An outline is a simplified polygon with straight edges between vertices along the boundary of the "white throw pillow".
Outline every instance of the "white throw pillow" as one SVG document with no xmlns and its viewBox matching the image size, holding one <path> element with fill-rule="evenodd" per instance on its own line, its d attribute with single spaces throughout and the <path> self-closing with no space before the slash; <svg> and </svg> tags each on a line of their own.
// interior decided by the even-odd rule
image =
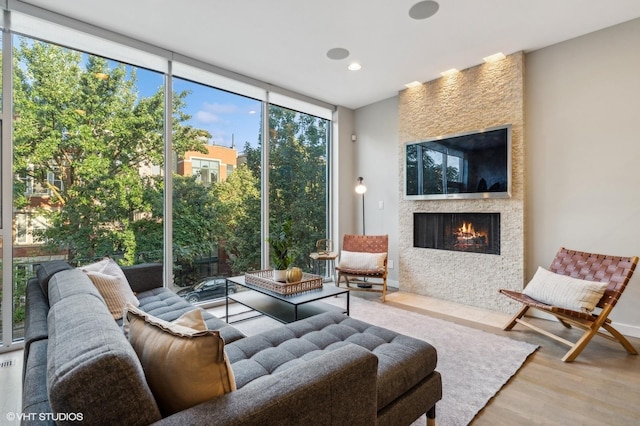
<svg viewBox="0 0 640 426">
<path fill-rule="evenodd" d="M 114 319 L 119 320 L 123 315 L 123 309 L 127 303 L 137 307 L 139 302 L 132 290 L 127 279 L 119 265 L 113 260 L 108 257 L 98 262 L 80 267 L 81 270 L 86 273 L 100 293 Z"/>
<path fill-rule="evenodd" d="M 590 281 L 579 279 L 564 275 L 554 273 L 543 268 L 540 266 L 534 276 L 523 291 L 523 294 L 543 303 L 567 309 L 589 313 L 593 311 L 596 305 L 602 297 L 609 283 Z"/>
<path fill-rule="evenodd" d="M 381 253 L 353 252 L 342 250 L 338 267 L 342 269 L 347 269 L 367 271 L 384 271 L 384 263 L 387 256 L 387 252 Z"/>
<path fill-rule="evenodd" d="M 152 316 L 128 304 L 125 311 L 123 329 L 140 360 L 149 386 L 163 415 L 167 416 L 222 395 L 236 390 L 235 379 L 227 356 L 224 350 L 224 341 L 220 336 L 219 331 L 208 330 L 200 309 L 196 309 L 185 314 L 171 323 Z"/>
</svg>

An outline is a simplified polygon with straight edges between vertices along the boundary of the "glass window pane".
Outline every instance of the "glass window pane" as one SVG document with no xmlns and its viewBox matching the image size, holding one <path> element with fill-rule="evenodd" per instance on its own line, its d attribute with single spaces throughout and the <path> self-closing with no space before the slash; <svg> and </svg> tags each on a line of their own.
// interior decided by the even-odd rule
<svg viewBox="0 0 640 426">
<path fill-rule="evenodd" d="M 39 262 L 55 259 L 65 259 L 74 265 L 85 264 L 109 255 L 123 265 L 163 260 L 163 181 L 159 173 L 162 169 L 164 144 L 164 78 L 162 74 L 20 36 L 15 36 L 14 101 L 14 220 L 13 263 L 14 281 L 14 337 L 20 337 L 25 281 Z"/>
<path fill-rule="evenodd" d="M 19 263 L 14 263 L 13 278 L 13 333 L 13 341 L 24 338 L 24 323 L 26 300 L 26 285 L 29 277 L 34 276 L 34 264 L 28 261 L 26 261 Z"/>
<path fill-rule="evenodd" d="M 173 182 L 173 220 L 174 276 L 173 290 L 193 303 L 216 299 L 225 296 L 224 277 L 260 268 L 260 167 L 249 168 L 244 160 L 247 153 L 260 159 L 259 151 L 260 123 L 262 103 L 257 100 L 230 93 L 184 79 L 174 78 L 174 113 L 173 146 L 177 160 Z"/>
<path fill-rule="evenodd" d="M 328 209 L 328 167 L 327 163 L 329 126 L 331 121 L 277 106 L 271 105 L 269 112 L 269 145 L 270 153 L 269 192 L 270 230 L 272 235 L 282 229 L 283 224 L 290 222 L 293 243 L 294 265 L 310 272 L 312 265 L 308 254 L 316 250 L 316 241 L 327 237 Z"/>
</svg>

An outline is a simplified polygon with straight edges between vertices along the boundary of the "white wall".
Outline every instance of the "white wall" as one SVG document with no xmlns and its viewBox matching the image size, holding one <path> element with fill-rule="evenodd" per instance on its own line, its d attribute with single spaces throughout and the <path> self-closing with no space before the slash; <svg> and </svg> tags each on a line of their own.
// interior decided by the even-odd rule
<svg viewBox="0 0 640 426">
<path fill-rule="evenodd" d="M 548 266 L 560 245 L 577 250 L 624 256 L 640 256 L 640 101 L 640 19 L 628 22 L 534 52 L 526 56 L 525 109 L 527 207 L 526 212 L 527 251 L 526 274 L 529 279 L 538 265 Z M 611 315 L 622 333 L 640 336 L 640 318 L 638 307 L 640 300 L 640 271 L 639 269 Z"/>
<path fill-rule="evenodd" d="M 389 260 L 388 285 L 397 287 L 398 275 L 398 219 L 400 194 L 398 190 L 398 160 L 400 153 L 399 149 L 398 108 L 398 98 L 394 97 L 364 107 L 355 111 L 356 157 L 355 166 L 351 177 L 354 187 L 359 176 L 363 177 L 367 190 L 365 197 L 365 210 L 366 234 L 373 235 L 389 234 Z M 358 198 L 356 213 L 358 228 L 358 232 L 362 232 L 362 200 Z M 354 191 L 353 197 L 359 197 Z"/>
<path fill-rule="evenodd" d="M 525 232 L 527 237 L 526 256 L 526 279 L 530 279 L 538 265 L 548 266 L 560 246 L 579 250 L 626 256 L 640 255 L 640 103 L 640 19 L 629 22 L 527 54 L 525 60 L 525 93 L 526 187 Z M 397 247 L 398 229 L 397 209 L 387 203 L 399 201 L 398 162 L 398 97 L 393 98 L 355 110 L 355 129 L 358 141 L 353 179 L 362 174 L 368 184 L 367 201 L 367 233 L 380 230 L 390 234 L 390 259 L 398 255 L 391 252 Z M 637 307 L 640 303 L 640 268 L 613 313 L 612 318 L 619 330 L 625 334 L 640 337 L 640 317 Z M 377 200 L 385 200 L 385 210 L 377 211 Z"/>
</svg>

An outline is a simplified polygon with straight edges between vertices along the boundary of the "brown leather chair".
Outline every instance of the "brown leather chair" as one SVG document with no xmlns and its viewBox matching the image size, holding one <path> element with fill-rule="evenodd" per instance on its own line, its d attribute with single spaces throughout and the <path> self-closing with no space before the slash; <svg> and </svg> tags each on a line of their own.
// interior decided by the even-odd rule
<svg viewBox="0 0 640 426">
<path fill-rule="evenodd" d="M 336 282 L 336 286 L 340 286 L 341 281 L 344 277 L 346 287 L 352 290 L 382 292 L 382 302 L 385 301 L 387 289 L 387 257 L 385 257 L 382 267 L 375 269 L 367 269 L 351 268 L 344 265 L 341 258 L 339 265 L 335 268 L 338 273 L 338 277 Z M 343 240 L 341 250 L 350 252 L 363 253 L 384 253 L 388 254 L 388 235 L 357 235 L 345 234 Z M 353 281 L 357 278 L 361 280 Z"/>
<path fill-rule="evenodd" d="M 627 285 L 638 262 L 638 257 L 622 257 L 603 255 L 569 250 L 561 247 L 549 268 L 551 272 L 585 280 L 608 283 L 604 295 L 596 305 L 598 309 L 591 313 L 576 311 L 546 304 L 536 300 L 522 293 L 510 290 L 500 289 L 501 293 L 523 304 L 517 314 L 504 326 L 504 330 L 511 330 L 517 323 L 521 324 L 562 343 L 568 345 L 570 349 L 561 360 L 568 362 L 573 361 L 587 345 L 596 334 L 620 343 L 630 354 L 639 354 L 628 340 L 619 332 L 611 326 L 611 321 L 608 317 Z M 573 325 L 586 331 L 576 343 L 572 342 L 534 325 L 522 319 L 529 308 L 534 308 L 555 316 L 565 327 L 569 328 Z M 609 333 L 600 332 L 601 327 Z"/>
</svg>

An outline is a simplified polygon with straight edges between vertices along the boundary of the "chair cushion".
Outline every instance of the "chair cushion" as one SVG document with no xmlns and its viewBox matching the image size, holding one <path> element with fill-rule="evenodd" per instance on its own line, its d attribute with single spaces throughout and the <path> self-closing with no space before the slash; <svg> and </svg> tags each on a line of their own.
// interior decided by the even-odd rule
<svg viewBox="0 0 640 426">
<path fill-rule="evenodd" d="M 523 294 L 543 303 L 550 305 L 572 310 L 588 313 L 593 311 L 606 290 L 608 283 L 598 282 L 583 280 L 560 274 L 556 274 L 539 266 L 534 276 L 524 289 Z"/>
<path fill-rule="evenodd" d="M 342 249 L 338 268 L 343 269 L 347 269 L 363 271 L 384 271 L 384 263 L 387 256 L 387 252 L 381 253 L 354 252 L 343 250 Z"/>
<path fill-rule="evenodd" d="M 207 330 L 201 310 L 195 308 L 172 323 L 154 317 L 128 304 L 125 310 L 124 321 L 124 329 L 141 362 L 148 383 L 164 416 L 170 415 L 235 390 L 235 379 L 224 350 L 224 342 L 218 331 Z"/>
</svg>

